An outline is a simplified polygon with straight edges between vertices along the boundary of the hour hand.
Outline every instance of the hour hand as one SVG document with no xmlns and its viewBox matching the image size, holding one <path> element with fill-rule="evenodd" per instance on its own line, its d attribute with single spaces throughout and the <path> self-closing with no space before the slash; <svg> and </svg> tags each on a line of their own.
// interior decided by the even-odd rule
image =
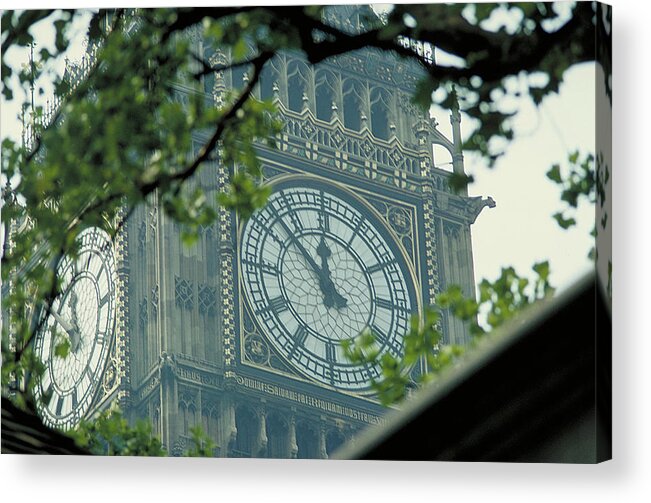
<svg viewBox="0 0 651 503">
<path fill-rule="evenodd" d="M 347 305 L 347 299 L 337 292 L 336 288 L 332 279 L 328 263 L 328 259 L 332 253 L 330 249 L 326 244 L 324 236 L 322 236 L 316 250 L 321 259 L 321 268 L 323 272 L 320 284 L 324 297 L 324 304 L 327 308 L 334 307 L 341 309 Z"/>
<path fill-rule="evenodd" d="M 73 290 L 70 296 L 70 303 L 71 315 L 73 327 L 73 332 L 75 336 L 71 338 L 71 351 L 76 352 L 80 342 L 81 336 L 81 332 L 78 319 L 77 313 L 78 297 L 75 291 Z"/>
<path fill-rule="evenodd" d="M 347 303 L 347 299 L 340 295 L 335 289 L 334 294 L 334 303 L 337 309 L 340 309 L 346 307 Z"/>
<path fill-rule="evenodd" d="M 53 317 L 69 336 L 71 347 L 71 351 L 75 352 L 79 344 L 79 334 L 77 330 L 65 320 L 52 308 L 51 313 Z"/>
</svg>

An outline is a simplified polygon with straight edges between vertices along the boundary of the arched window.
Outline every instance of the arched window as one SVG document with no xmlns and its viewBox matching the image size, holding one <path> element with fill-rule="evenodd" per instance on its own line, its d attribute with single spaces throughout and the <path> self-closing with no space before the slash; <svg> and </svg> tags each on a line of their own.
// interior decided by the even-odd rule
<svg viewBox="0 0 651 503">
<path fill-rule="evenodd" d="M 344 82 L 343 89 L 343 110 L 344 126 L 349 129 L 356 131 L 360 131 L 361 127 L 362 103 L 363 89 L 361 84 L 357 81 L 353 79 L 348 79 Z"/>
<path fill-rule="evenodd" d="M 370 98 L 371 108 L 371 131 L 377 138 L 388 139 L 389 135 L 389 104 L 390 96 L 388 92 L 381 88 L 372 88 Z"/>
<path fill-rule="evenodd" d="M 206 403 L 202 410 L 203 420 L 203 424 L 204 432 L 215 442 L 217 442 L 218 430 L 218 421 L 219 417 L 216 403 Z"/>
<path fill-rule="evenodd" d="M 308 69 L 306 65 L 299 61 L 293 60 L 288 63 L 287 75 L 288 85 L 288 105 L 289 109 L 299 112 L 303 110 L 303 97 L 307 92 L 307 83 Z"/>
<path fill-rule="evenodd" d="M 316 115 L 318 119 L 330 122 L 332 118 L 332 106 L 336 101 L 336 95 L 335 91 L 336 83 L 336 78 L 331 72 L 324 70 L 317 70 L 315 77 L 315 82 L 316 88 L 315 92 L 316 98 Z"/>
<path fill-rule="evenodd" d="M 259 88 L 261 100 L 271 100 L 274 96 L 274 86 L 279 80 L 279 73 L 273 62 L 275 61 L 268 61 L 265 65 L 260 75 Z"/>
<path fill-rule="evenodd" d="M 185 395 L 179 396 L 179 411 L 182 418 L 184 434 L 188 434 L 190 429 L 197 426 L 196 421 L 196 409 L 191 397 Z"/>
</svg>

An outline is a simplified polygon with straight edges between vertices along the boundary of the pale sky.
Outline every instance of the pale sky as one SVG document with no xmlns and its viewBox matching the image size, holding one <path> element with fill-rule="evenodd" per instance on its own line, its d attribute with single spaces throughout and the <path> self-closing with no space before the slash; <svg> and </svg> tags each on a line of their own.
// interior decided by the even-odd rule
<svg viewBox="0 0 651 503">
<path fill-rule="evenodd" d="M 538 109 L 524 102 L 516 118 L 515 139 L 493 169 L 488 169 L 482 161 L 471 155 L 465 155 L 465 170 L 476 178 L 469 188 L 470 195 L 492 196 L 498 205 L 494 209 L 485 208 L 472 228 L 473 249 L 476 281 L 484 278 L 495 279 L 504 265 L 513 265 L 519 273 L 528 273 L 535 262 L 549 259 L 551 267 L 551 283 L 563 289 L 590 269 L 592 263 L 587 257 L 593 241 L 589 234 L 594 224 L 594 208 L 588 204 L 581 205 L 576 218 L 578 225 L 567 230 L 561 229 L 551 215 L 566 206 L 560 200 L 560 189 L 544 175 L 555 162 L 566 166 L 568 153 L 577 149 L 583 152 L 594 151 L 595 139 L 595 64 L 583 64 L 567 72 L 559 94 L 547 97 Z M 449 121 L 442 118 L 440 128 L 449 134 Z M 470 124 L 462 119 L 462 132 L 468 134 Z"/>
</svg>

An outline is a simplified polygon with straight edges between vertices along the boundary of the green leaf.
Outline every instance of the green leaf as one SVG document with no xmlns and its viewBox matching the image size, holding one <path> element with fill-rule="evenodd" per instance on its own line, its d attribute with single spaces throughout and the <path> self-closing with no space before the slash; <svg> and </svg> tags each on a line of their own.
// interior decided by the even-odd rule
<svg viewBox="0 0 651 503">
<path fill-rule="evenodd" d="M 545 261 L 534 264 L 532 270 L 537 273 L 541 280 L 547 281 L 550 271 L 550 266 L 548 261 Z"/>
<path fill-rule="evenodd" d="M 68 356 L 70 349 L 70 342 L 67 338 L 63 338 L 62 342 L 58 343 L 55 347 L 55 354 L 56 356 L 61 358 L 65 358 Z"/>
<path fill-rule="evenodd" d="M 561 185 L 562 181 L 560 169 L 560 165 L 558 164 L 554 164 L 551 169 L 547 172 L 546 176 L 551 180 Z"/>
<path fill-rule="evenodd" d="M 557 222 L 560 227 L 564 229 L 567 229 L 575 225 L 576 225 L 576 220 L 573 218 L 565 218 L 563 214 L 560 212 L 558 212 L 553 215 L 553 217 Z"/>
</svg>

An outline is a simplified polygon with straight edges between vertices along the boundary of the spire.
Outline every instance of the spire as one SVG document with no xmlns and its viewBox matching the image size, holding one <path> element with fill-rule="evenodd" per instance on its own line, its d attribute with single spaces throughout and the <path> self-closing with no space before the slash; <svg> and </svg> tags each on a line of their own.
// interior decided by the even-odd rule
<svg viewBox="0 0 651 503">
<path fill-rule="evenodd" d="M 453 160 L 453 171 L 458 174 L 464 174 L 463 155 L 462 148 L 461 127 L 460 129 L 461 119 L 458 98 L 454 85 L 451 92 L 452 98 L 452 103 L 450 119 L 452 127 L 453 144 L 454 150 L 452 154 Z"/>
</svg>

